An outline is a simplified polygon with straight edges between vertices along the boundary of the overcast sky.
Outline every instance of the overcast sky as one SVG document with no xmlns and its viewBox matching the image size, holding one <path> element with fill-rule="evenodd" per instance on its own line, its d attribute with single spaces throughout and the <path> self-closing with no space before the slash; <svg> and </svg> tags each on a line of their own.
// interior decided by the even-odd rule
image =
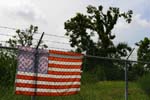
<svg viewBox="0 0 150 100">
<path fill-rule="evenodd" d="M 116 39 L 114 40 L 116 43 L 121 42 L 125 42 L 129 44 L 130 46 L 134 46 L 135 42 L 139 41 L 145 37 L 150 37 L 150 8 L 149 10 L 150 4 L 150 0 L 52 0 L 4 0 L 0 0 L 0 26 L 5 26 L 10 27 L 19 28 L 23 29 L 28 27 L 30 24 L 37 25 L 39 28 L 39 32 L 43 32 L 43 31 L 48 34 L 63 35 L 64 35 L 65 32 L 64 27 L 64 22 L 70 18 L 75 16 L 77 12 L 81 12 L 85 13 L 86 12 L 86 8 L 89 4 L 94 6 L 103 5 L 105 10 L 107 10 L 109 6 L 118 7 L 119 7 L 121 11 L 127 11 L 131 9 L 134 13 L 133 18 L 133 20 L 131 24 L 126 24 L 125 21 L 121 20 L 118 23 L 115 27 L 113 31 L 113 32 L 116 36 Z M 57 38 L 44 36 L 44 39 L 61 42 L 68 42 L 68 40 L 66 39 L 59 39 Z M 46 43 L 49 45 L 47 46 L 56 47 L 60 47 L 69 48 L 69 46 L 65 45 L 50 43 Z M 0 28 L 0 33 L 7 34 L 14 34 L 15 32 L 11 30 L 3 29 Z M 0 36 L 0 40 L 7 40 L 8 38 L 9 37 Z"/>
</svg>

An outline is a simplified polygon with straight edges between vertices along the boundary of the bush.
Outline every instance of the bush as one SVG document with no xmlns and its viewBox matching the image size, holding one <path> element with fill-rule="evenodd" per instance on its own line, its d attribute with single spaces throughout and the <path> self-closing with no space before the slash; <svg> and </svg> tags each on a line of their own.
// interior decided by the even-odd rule
<svg viewBox="0 0 150 100">
<path fill-rule="evenodd" d="M 147 94 L 149 95 L 150 93 L 150 73 L 147 74 L 142 76 L 138 81 L 138 82 L 140 86 L 146 93 Z"/>
<path fill-rule="evenodd" d="M 97 65 L 93 70 L 89 71 L 84 71 L 82 74 L 82 80 L 81 78 L 82 84 L 87 84 L 96 83 L 97 82 L 106 80 L 105 71 L 104 73 L 104 68 L 101 66 Z"/>
<path fill-rule="evenodd" d="M 6 87 L 13 85 L 14 84 L 16 69 L 17 64 L 16 57 L 15 56 L 10 54 L 11 53 L 5 52 L 1 52 L 0 50 L 0 86 L 8 86 Z"/>
<path fill-rule="evenodd" d="M 96 80 L 101 81 L 107 80 L 106 79 L 106 75 L 104 69 L 104 67 L 97 65 L 93 72 L 94 76 L 96 79 Z"/>
<path fill-rule="evenodd" d="M 94 75 L 95 74 L 93 74 L 90 72 L 83 72 L 82 75 L 81 82 L 84 86 L 86 84 L 90 84 L 98 82 L 98 81 Z"/>
</svg>

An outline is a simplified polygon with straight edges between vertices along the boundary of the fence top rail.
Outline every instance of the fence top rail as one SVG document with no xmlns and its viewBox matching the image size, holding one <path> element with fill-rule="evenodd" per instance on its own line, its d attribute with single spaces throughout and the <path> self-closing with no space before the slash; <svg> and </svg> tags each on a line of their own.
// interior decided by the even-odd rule
<svg viewBox="0 0 150 100">
<path fill-rule="evenodd" d="M 139 63 L 150 64 L 150 62 L 143 61 L 131 60 L 125 59 L 115 58 L 103 57 L 99 56 L 85 55 L 85 57 L 90 58 L 95 58 L 99 59 L 112 60 L 119 61 L 128 62 L 132 62 Z"/>
<path fill-rule="evenodd" d="M 0 47 L 1 49 L 5 49 L 12 50 L 18 50 L 18 48 L 11 47 L 1 46 Z"/>
<path fill-rule="evenodd" d="M 88 58 L 94 58 L 108 60 L 113 60 L 117 61 L 130 62 L 141 63 L 146 64 L 150 64 L 150 62 L 144 61 L 131 60 L 118 58 L 102 57 L 100 56 L 86 55 L 83 57 Z M 14 50 L 18 50 L 18 48 L 11 47 L 1 46 L 0 45 L 0 49 L 5 49 Z"/>
</svg>

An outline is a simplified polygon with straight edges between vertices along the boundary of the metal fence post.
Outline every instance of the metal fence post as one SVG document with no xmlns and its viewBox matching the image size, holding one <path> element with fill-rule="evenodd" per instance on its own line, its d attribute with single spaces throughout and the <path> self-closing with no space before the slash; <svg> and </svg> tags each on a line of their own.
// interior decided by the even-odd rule
<svg viewBox="0 0 150 100">
<path fill-rule="evenodd" d="M 35 56 L 35 58 L 34 63 L 35 61 L 34 66 L 35 80 L 35 90 L 34 91 L 36 95 L 37 87 L 36 89 L 37 82 L 38 68 L 38 49 L 43 37 L 44 33 L 45 32 L 43 32 L 38 43 L 36 47 Z M 37 96 L 31 96 L 31 100 L 35 100 L 36 98 L 35 97 Z"/>
<path fill-rule="evenodd" d="M 128 100 L 128 79 L 127 66 L 127 61 L 125 61 L 125 100 Z"/>
<path fill-rule="evenodd" d="M 129 55 L 127 57 L 125 61 L 125 100 L 128 100 L 128 72 L 127 61 L 133 52 L 135 48 L 133 48 Z"/>
</svg>

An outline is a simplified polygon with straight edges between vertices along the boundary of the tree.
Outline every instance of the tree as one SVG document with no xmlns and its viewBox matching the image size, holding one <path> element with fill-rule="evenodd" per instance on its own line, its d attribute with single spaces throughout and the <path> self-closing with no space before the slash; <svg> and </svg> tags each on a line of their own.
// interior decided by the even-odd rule
<svg viewBox="0 0 150 100">
<path fill-rule="evenodd" d="M 17 35 L 13 36 L 11 40 L 11 38 L 6 42 L 12 47 L 16 47 L 18 45 L 23 46 L 36 47 L 34 46 L 37 45 L 38 40 L 35 45 L 35 42 L 34 44 L 33 41 L 34 40 L 36 39 L 33 38 L 34 34 L 38 33 L 38 27 L 36 26 L 30 25 L 30 27 L 24 30 L 19 30 L 21 29 L 16 30 Z M 47 45 L 43 44 L 43 40 L 41 43 L 41 47 L 43 48 L 47 48 Z"/>
<path fill-rule="evenodd" d="M 150 39 L 146 37 L 145 36 L 144 40 L 142 40 L 139 42 L 135 44 L 140 48 L 138 48 L 137 57 L 138 55 L 138 60 L 149 61 L 150 61 Z"/>
<path fill-rule="evenodd" d="M 135 44 L 139 47 L 137 53 L 137 60 L 140 61 L 145 61 L 149 62 L 150 60 L 150 39 L 146 37 L 145 36 L 144 40 L 142 40 L 139 42 Z M 150 72 L 150 64 L 146 64 L 145 62 L 145 64 L 139 63 L 137 65 L 138 67 L 141 71 L 140 75 L 142 75 L 146 72 Z"/>
<path fill-rule="evenodd" d="M 124 43 L 120 43 L 116 46 L 114 45 L 112 40 L 114 40 L 116 36 L 113 33 L 112 35 L 112 31 L 118 20 L 122 17 L 126 20 L 127 24 L 131 22 L 132 14 L 132 10 L 130 10 L 127 12 L 125 12 L 121 13 L 119 9 L 120 8 L 111 7 L 107 10 L 106 14 L 104 13 L 102 5 L 97 8 L 93 6 L 89 5 L 87 8 L 87 14 L 77 13 L 78 14 L 74 17 L 70 19 L 65 22 L 66 35 L 70 37 L 70 42 L 72 47 L 75 47 L 77 52 L 86 52 L 86 54 L 96 55 L 114 57 L 119 56 L 117 57 L 126 56 L 127 56 L 127 52 L 131 50 L 131 49 L 128 45 Z"/>
<path fill-rule="evenodd" d="M 150 80 L 150 64 L 148 63 L 138 63 L 134 66 L 136 66 L 136 70 L 138 77 L 140 76 L 139 80 L 139 84 L 140 86 L 146 93 L 147 94 L 149 95 L 150 91 L 150 86 L 149 88 Z M 138 46 L 137 57 L 137 61 L 139 61 L 150 62 L 150 38 L 146 37 L 142 40 L 141 40 L 135 44 Z"/>
<path fill-rule="evenodd" d="M 87 8 L 87 14 L 77 13 L 76 16 L 68 20 L 64 23 L 66 31 L 66 36 L 70 37 L 70 39 L 69 41 L 71 46 L 75 48 L 76 48 L 75 52 L 86 52 L 87 55 L 93 55 L 105 57 L 117 58 L 126 57 L 129 51 L 131 51 L 131 47 L 130 47 L 125 43 L 119 43 L 118 45 L 114 45 L 113 40 L 114 40 L 116 36 L 112 33 L 112 31 L 117 22 L 120 18 L 124 18 L 127 23 L 130 23 L 131 21 L 132 15 L 132 11 L 130 10 L 127 12 L 120 12 L 119 8 L 111 7 L 104 13 L 103 8 L 101 5 L 97 8 L 93 6 L 89 5 Z M 122 75 L 124 69 L 123 68 L 122 66 L 120 69 L 120 63 L 114 63 L 113 61 L 103 60 L 88 58 L 85 63 L 87 71 L 92 71 L 96 70 L 103 69 L 103 71 L 101 70 L 105 76 L 102 78 L 100 79 L 114 80 L 123 78 Z"/>
</svg>

